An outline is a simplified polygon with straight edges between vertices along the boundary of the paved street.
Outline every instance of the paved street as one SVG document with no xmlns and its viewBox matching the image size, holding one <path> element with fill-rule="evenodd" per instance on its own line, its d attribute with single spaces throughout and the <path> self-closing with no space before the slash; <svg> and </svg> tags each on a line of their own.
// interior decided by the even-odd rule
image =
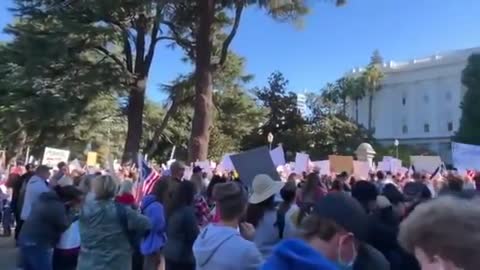
<svg viewBox="0 0 480 270">
<path fill-rule="evenodd" d="M 10 238 L 0 237 L 0 270 L 15 270 L 16 252 L 14 245 L 13 238 Z"/>
</svg>

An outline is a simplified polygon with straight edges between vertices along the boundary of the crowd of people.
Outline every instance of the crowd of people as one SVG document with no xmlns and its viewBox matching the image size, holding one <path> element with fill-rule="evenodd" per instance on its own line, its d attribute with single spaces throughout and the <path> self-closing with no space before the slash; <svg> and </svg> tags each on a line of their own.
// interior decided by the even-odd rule
<svg viewBox="0 0 480 270">
<path fill-rule="evenodd" d="M 285 270 L 289 269 L 318 270 L 350 269 L 359 270 L 480 270 L 480 258 L 478 248 L 480 244 L 480 205 L 476 187 L 480 188 L 480 175 L 471 179 L 449 172 L 439 173 L 433 176 L 426 173 L 416 173 L 401 175 L 378 171 L 367 179 L 357 179 L 345 172 L 337 175 L 320 175 L 316 170 L 300 175 L 292 174 L 282 181 L 275 181 L 267 174 L 258 174 L 247 187 L 234 173 L 208 175 L 196 166 L 190 179 L 184 179 L 185 164 L 176 160 L 155 183 L 150 193 L 139 199 L 135 191 L 140 182 L 135 172 L 127 169 L 116 174 L 104 173 L 87 174 L 69 171 L 67 164 L 60 162 L 54 173 L 50 167 L 26 165 L 23 174 L 12 173 L 6 184 L 11 190 L 11 200 L 5 199 L 15 222 L 14 233 L 19 252 L 18 266 L 25 270 L 161 270 Z M 10 214 L 4 211 L 3 220 Z"/>
</svg>

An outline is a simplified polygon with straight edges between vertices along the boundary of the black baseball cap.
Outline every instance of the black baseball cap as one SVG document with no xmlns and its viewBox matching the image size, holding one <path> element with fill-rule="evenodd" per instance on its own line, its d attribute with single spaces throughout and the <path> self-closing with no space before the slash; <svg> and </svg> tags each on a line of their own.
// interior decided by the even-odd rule
<svg viewBox="0 0 480 270">
<path fill-rule="evenodd" d="M 323 218 L 332 220 L 347 231 L 352 233 L 358 240 L 363 241 L 367 240 L 369 226 L 368 215 L 358 201 L 347 194 L 340 192 L 329 194 L 323 197 L 315 206 L 312 214 L 317 215 Z"/>
</svg>

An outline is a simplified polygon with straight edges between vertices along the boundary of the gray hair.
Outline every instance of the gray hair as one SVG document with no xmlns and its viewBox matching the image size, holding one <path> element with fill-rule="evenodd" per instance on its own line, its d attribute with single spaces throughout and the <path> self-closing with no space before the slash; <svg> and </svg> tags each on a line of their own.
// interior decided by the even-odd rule
<svg viewBox="0 0 480 270">
<path fill-rule="evenodd" d="M 92 184 L 95 195 L 97 200 L 106 200 L 111 199 L 116 195 L 117 187 L 118 187 L 116 179 L 109 175 L 100 175 L 102 176 L 97 176 Z"/>
</svg>

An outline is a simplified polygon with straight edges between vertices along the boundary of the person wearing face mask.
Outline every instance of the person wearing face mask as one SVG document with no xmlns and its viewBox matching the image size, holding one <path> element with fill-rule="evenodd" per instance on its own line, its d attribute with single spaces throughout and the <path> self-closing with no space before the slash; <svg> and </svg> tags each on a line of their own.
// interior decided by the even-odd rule
<svg viewBox="0 0 480 270">
<path fill-rule="evenodd" d="M 348 195 L 343 193 L 333 193 L 325 196 L 315 205 L 311 214 L 305 218 L 300 227 L 300 239 L 293 239 L 285 240 L 278 245 L 261 270 L 287 270 L 291 269 L 316 270 L 346 269 L 365 270 L 371 269 L 380 270 L 389 270 L 389 265 L 379 252 L 362 242 L 366 238 L 368 223 L 368 217 L 360 204 Z"/>
<path fill-rule="evenodd" d="M 457 198 L 450 195 L 445 195 L 430 201 L 419 204 L 400 226 L 399 241 L 406 250 L 415 255 L 420 264 L 422 270 L 476 270 L 480 269 L 480 220 L 480 200 L 476 198 L 471 199 Z"/>
</svg>

